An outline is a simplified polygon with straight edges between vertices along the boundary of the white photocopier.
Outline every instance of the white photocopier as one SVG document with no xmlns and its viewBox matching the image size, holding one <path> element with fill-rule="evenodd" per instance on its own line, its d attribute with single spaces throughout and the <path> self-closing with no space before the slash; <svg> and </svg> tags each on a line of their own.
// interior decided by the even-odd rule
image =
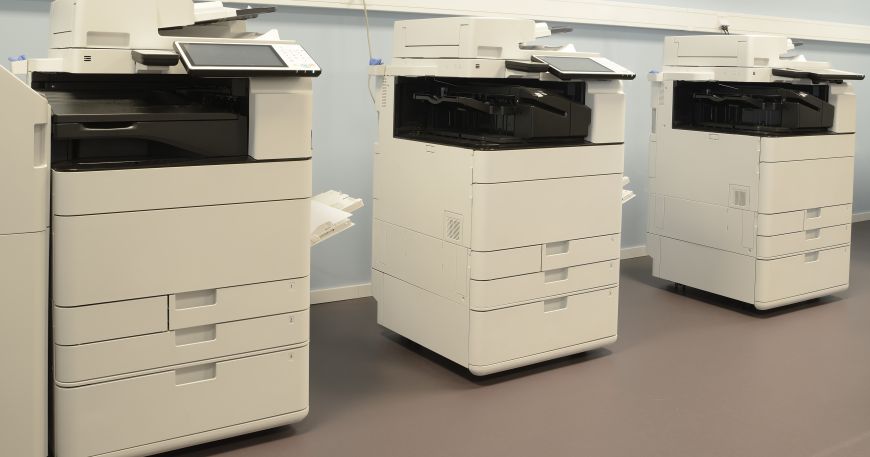
<svg viewBox="0 0 870 457">
<path fill-rule="evenodd" d="M 802 55 L 789 55 L 795 45 L 786 37 L 754 35 L 669 36 L 664 43 L 664 68 L 651 74 L 653 119 L 649 163 L 650 184 L 648 250 L 653 259 L 654 276 L 768 309 L 827 295 L 847 289 L 849 277 L 856 119 L 855 95 L 849 82 L 864 76 L 832 69 L 828 63 L 807 61 Z"/>
<path fill-rule="evenodd" d="M 534 41 L 558 31 L 529 19 L 453 18 L 396 21 L 394 59 L 390 65 L 373 67 L 371 73 L 383 78 L 379 100 L 379 138 L 374 157 L 373 287 L 381 325 L 481 375 L 488 374 L 601 347 L 616 340 L 623 172 L 624 95 L 622 81 L 635 75 L 598 54 L 575 52 L 572 46 L 545 46 Z"/>
<path fill-rule="evenodd" d="M 312 80 L 321 70 L 298 43 L 280 40 L 276 33 L 247 33 L 244 21 L 275 9 L 230 9 L 217 2 L 195 3 L 190 0 L 53 0 L 51 6 L 51 47 L 49 58 L 15 62 L 13 68 L 27 83 L 0 68 L 0 135 L 4 144 L 0 158 L 0 301 L 2 305 L 0 371 L 0 456 L 45 457 L 51 440 L 55 457 L 141 456 L 296 422 L 308 414 L 309 269 L 310 245 L 353 225 L 346 218 L 361 202 L 333 191 L 312 202 Z"/>
</svg>

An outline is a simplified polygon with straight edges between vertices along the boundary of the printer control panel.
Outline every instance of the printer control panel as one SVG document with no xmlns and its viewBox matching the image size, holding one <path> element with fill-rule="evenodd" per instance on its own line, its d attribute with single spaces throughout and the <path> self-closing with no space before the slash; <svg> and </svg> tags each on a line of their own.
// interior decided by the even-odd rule
<svg viewBox="0 0 870 457">
<path fill-rule="evenodd" d="M 273 45 L 274 48 L 290 69 L 299 71 L 318 72 L 321 70 L 310 55 L 298 44 L 284 44 L 282 45 Z"/>
<path fill-rule="evenodd" d="M 271 75 L 309 77 L 315 77 L 321 75 L 321 69 L 306 51 L 299 44 L 289 43 L 217 42 L 176 42 L 175 46 L 188 73 L 195 76 L 238 77 Z"/>
</svg>

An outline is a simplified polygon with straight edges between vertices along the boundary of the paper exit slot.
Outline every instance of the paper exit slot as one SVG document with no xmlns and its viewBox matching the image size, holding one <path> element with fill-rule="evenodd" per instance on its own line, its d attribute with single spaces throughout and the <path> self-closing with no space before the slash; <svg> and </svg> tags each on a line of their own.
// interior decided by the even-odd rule
<svg viewBox="0 0 870 457">
<path fill-rule="evenodd" d="M 353 212 L 364 206 L 364 202 L 360 199 L 351 197 L 338 191 L 331 190 L 313 197 L 311 204 L 311 245 L 314 246 L 354 226 L 350 218 Z"/>
</svg>

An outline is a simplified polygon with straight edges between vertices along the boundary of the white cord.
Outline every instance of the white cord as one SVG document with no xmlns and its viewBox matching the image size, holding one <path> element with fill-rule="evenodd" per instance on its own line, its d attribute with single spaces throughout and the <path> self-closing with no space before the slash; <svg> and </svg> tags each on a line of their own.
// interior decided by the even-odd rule
<svg viewBox="0 0 870 457">
<path fill-rule="evenodd" d="M 368 15 L 367 2 L 366 0 L 362 0 L 364 11 L 365 24 L 366 28 L 369 56 L 370 60 L 373 59 L 373 54 L 370 27 Z"/>
<path fill-rule="evenodd" d="M 372 44 L 370 27 L 368 15 L 367 2 L 366 0 L 362 0 L 364 12 L 365 25 L 366 29 L 368 47 L 369 55 L 369 64 L 370 66 L 374 58 Z M 377 105 L 376 98 L 374 92 L 372 88 L 371 79 L 371 75 L 367 75 L 367 87 L 373 104 Z"/>
</svg>

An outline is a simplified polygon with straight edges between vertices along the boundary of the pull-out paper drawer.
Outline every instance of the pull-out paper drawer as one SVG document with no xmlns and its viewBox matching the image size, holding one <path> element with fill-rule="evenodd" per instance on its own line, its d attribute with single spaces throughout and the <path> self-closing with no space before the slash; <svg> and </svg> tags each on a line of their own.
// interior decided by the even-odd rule
<svg viewBox="0 0 870 457">
<path fill-rule="evenodd" d="M 811 252 L 773 260 L 757 260 L 756 279 L 756 302 L 770 302 L 849 284 L 850 246 Z"/>
<path fill-rule="evenodd" d="M 55 305 L 65 307 L 122 300 L 305 277 L 309 275 L 309 234 L 310 200 L 288 200 L 284 201 L 136 212 L 53 218 L 53 288 Z"/>
<path fill-rule="evenodd" d="M 473 183 L 494 183 L 523 181 L 623 173 L 624 148 L 622 144 L 584 146 L 578 151 L 578 147 L 524 149 L 489 151 L 474 151 L 473 176 Z"/>
<path fill-rule="evenodd" d="M 851 224 L 832 227 L 828 227 L 769 237 L 758 237 L 757 245 L 758 249 L 757 254 L 759 258 L 773 258 L 806 251 L 817 250 L 834 246 L 851 243 Z"/>
<path fill-rule="evenodd" d="M 855 134 L 849 134 L 837 135 L 824 134 L 820 135 L 808 135 L 780 137 L 761 137 L 761 162 L 778 162 L 806 160 L 839 157 L 853 157 L 855 153 Z"/>
<path fill-rule="evenodd" d="M 478 280 L 489 280 L 575 266 L 620 258 L 619 234 L 552 243 L 541 245 L 487 252 L 471 251 L 471 279 Z"/>
<path fill-rule="evenodd" d="M 53 307 L 53 332 L 55 345 L 75 345 L 168 331 L 167 310 L 167 296 L 156 297 L 69 308 Z"/>
<path fill-rule="evenodd" d="M 542 253 L 542 270 L 549 270 L 581 265 L 608 260 L 618 260 L 620 256 L 620 234 L 613 234 L 604 236 L 588 238 L 563 242 L 551 243 L 544 245 Z"/>
<path fill-rule="evenodd" d="M 542 270 L 542 245 L 486 252 L 472 251 L 470 255 L 470 279 L 483 281 L 538 272 Z"/>
<path fill-rule="evenodd" d="M 491 251 L 620 233 L 621 223 L 622 174 L 491 184 L 473 184 L 472 234 L 471 249 L 475 251 Z"/>
<path fill-rule="evenodd" d="M 470 294 L 471 310 L 488 310 L 506 306 L 510 304 L 594 288 L 618 284 L 619 277 L 619 260 L 613 260 L 591 264 L 487 281 L 471 281 Z"/>
<path fill-rule="evenodd" d="M 309 339 L 309 311 L 190 328 L 134 337 L 74 346 L 55 346 L 55 381 L 62 383 L 74 383 L 134 372 L 194 362 L 202 360 L 303 343 Z"/>
<path fill-rule="evenodd" d="M 837 158 L 760 164 L 759 212 L 764 214 L 787 212 L 838 205 L 851 204 L 853 200 L 854 157 Z"/>
<path fill-rule="evenodd" d="M 308 407 L 308 347 L 208 364 L 116 381 L 73 388 L 55 387 L 55 450 L 59 457 L 87 457 L 303 410 Z"/>
<path fill-rule="evenodd" d="M 758 236 L 772 236 L 846 224 L 851 224 L 853 215 L 851 204 L 814 208 L 775 214 L 758 214 Z"/>
<path fill-rule="evenodd" d="M 53 172 L 52 214 L 64 216 L 122 212 L 295 199 L 311 198 L 311 160 L 302 161 L 268 162 L 186 167 L 170 167 L 82 172 Z"/>
<path fill-rule="evenodd" d="M 489 365 L 617 335 L 618 305 L 618 290 L 613 288 L 485 312 L 472 311 L 470 317 L 469 342 L 469 361 L 471 365 Z"/>
<path fill-rule="evenodd" d="M 299 279 L 280 281 L 182 293 L 169 296 L 169 329 L 172 330 L 205 325 L 301 311 L 308 309 L 310 302 L 309 277 Z"/>
</svg>

